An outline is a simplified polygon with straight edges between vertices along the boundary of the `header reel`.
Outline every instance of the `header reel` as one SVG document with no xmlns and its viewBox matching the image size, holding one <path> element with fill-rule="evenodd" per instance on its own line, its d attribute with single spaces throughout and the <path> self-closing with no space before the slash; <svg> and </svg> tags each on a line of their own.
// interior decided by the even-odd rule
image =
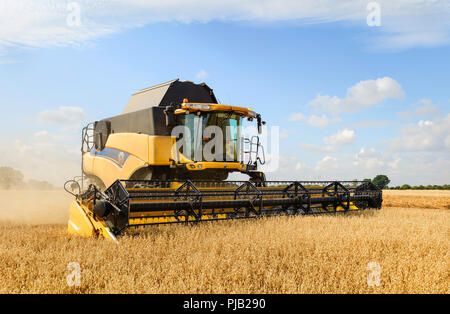
<svg viewBox="0 0 450 314">
<path fill-rule="evenodd" d="M 266 181 L 263 187 L 249 181 L 189 181 L 117 180 L 102 193 L 92 184 L 87 191 L 77 197 L 76 204 L 84 213 L 92 225 L 90 234 L 99 234 L 114 239 L 127 228 L 176 223 L 195 223 L 206 221 L 255 218 L 282 215 L 312 215 L 350 212 L 364 210 L 369 208 L 380 209 L 382 201 L 382 191 L 369 182 L 343 181 Z M 69 222 L 69 232 L 71 224 L 76 225 L 77 216 L 72 220 L 72 210 Z M 79 233 L 72 226 L 72 233 Z"/>
</svg>

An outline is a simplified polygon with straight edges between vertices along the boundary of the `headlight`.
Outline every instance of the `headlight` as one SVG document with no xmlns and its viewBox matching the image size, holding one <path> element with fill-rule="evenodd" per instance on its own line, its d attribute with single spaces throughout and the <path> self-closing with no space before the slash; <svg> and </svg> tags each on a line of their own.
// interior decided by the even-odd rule
<svg viewBox="0 0 450 314">
<path fill-rule="evenodd" d="M 202 169 L 202 164 L 199 164 L 197 168 L 200 170 Z"/>
</svg>

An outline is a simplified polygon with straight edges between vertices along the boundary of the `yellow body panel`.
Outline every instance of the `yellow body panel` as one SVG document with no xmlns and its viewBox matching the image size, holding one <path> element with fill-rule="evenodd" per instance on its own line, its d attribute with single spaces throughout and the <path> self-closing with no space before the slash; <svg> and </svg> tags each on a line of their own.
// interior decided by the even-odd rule
<svg viewBox="0 0 450 314">
<path fill-rule="evenodd" d="M 170 159 L 174 159 L 172 152 L 172 146 L 174 148 L 175 138 L 168 136 L 151 136 L 143 134 L 133 133 L 119 133 L 117 134 L 111 134 L 106 142 L 105 149 L 111 149 L 130 154 L 127 158 L 123 158 L 123 164 L 111 157 L 103 155 L 95 155 L 89 152 L 83 155 L 83 169 L 86 174 L 95 176 L 101 179 L 107 188 L 110 185 L 117 179 L 129 179 L 135 171 L 143 167 L 150 165 L 171 165 Z"/>
<path fill-rule="evenodd" d="M 87 166 L 84 166 L 84 170 L 86 174 L 90 175 L 94 175 L 102 180 L 106 187 L 110 186 L 113 183 L 118 179 L 129 179 L 132 174 L 137 170 L 148 165 L 146 162 L 137 158 L 133 156 L 129 156 L 127 160 L 122 167 L 118 166 L 115 162 L 107 158 L 103 158 L 94 156 L 87 153 L 83 157 L 85 163 L 87 160 L 87 164 L 91 164 L 91 159 L 93 159 L 92 164 L 92 168 L 89 169 Z"/>
<path fill-rule="evenodd" d="M 77 201 L 73 201 L 70 207 L 70 215 L 68 223 L 68 230 L 69 234 L 74 234 L 82 236 L 89 237 L 95 235 L 95 231 L 93 226 L 90 220 L 86 214 Z"/>
<path fill-rule="evenodd" d="M 118 243 L 117 239 L 103 220 L 97 219 L 95 218 L 93 213 L 82 203 L 77 200 L 72 202 L 70 209 L 70 214 L 68 224 L 68 233 L 74 235 L 89 237 L 97 235 L 112 240 L 117 243 Z"/>
<path fill-rule="evenodd" d="M 176 144 L 176 138 L 169 136 L 149 136 L 149 154 L 148 163 L 151 165 L 169 165 L 172 163 L 170 159 L 177 161 Z"/>
<path fill-rule="evenodd" d="M 109 135 L 105 148 L 112 148 L 126 152 L 144 161 L 150 165 L 170 165 L 171 163 L 170 159 L 176 160 L 177 155 L 176 152 L 176 138 L 169 136 L 162 136 L 133 133 L 120 133 Z"/>
<path fill-rule="evenodd" d="M 135 156 L 139 159 L 147 162 L 149 159 L 149 135 L 144 134 L 132 133 L 120 133 L 116 134 L 110 134 L 106 143 L 105 147 L 120 150 Z"/>
</svg>

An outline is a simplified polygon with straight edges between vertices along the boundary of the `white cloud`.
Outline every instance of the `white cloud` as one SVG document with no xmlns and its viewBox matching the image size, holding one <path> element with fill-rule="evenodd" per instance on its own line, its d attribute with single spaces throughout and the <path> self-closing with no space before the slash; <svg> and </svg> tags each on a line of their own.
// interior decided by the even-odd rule
<svg viewBox="0 0 450 314">
<path fill-rule="evenodd" d="M 378 156 L 378 154 L 375 149 L 376 148 L 371 148 L 367 149 L 363 147 L 362 147 L 359 152 L 360 153 L 357 153 L 355 157 L 357 160 L 362 159 L 364 159 L 376 157 Z"/>
<path fill-rule="evenodd" d="M 409 125 L 400 130 L 401 136 L 393 139 L 390 143 L 390 146 L 393 151 L 444 151 L 450 149 L 450 114 L 447 114 L 447 116 L 443 118 L 438 118 L 432 121 L 428 120 L 421 120 L 415 124 Z"/>
<path fill-rule="evenodd" d="M 289 176 L 289 174 L 292 174 L 293 169 L 293 165 L 297 165 L 298 161 L 297 157 L 288 157 L 282 154 L 281 154 L 277 157 L 279 158 L 278 169 L 275 171 L 278 176 Z M 265 175 L 273 175 L 274 172 L 270 172 L 272 173 L 268 173 Z"/>
<path fill-rule="evenodd" d="M 316 163 L 315 171 L 316 170 L 318 171 L 322 170 L 337 169 L 338 167 L 338 159 L 334 157 L 330 156 L 326 156 L 321 160 Z"/>
<path fill-rule="evenodd" d="M 278 170 L 267 174 L 269 180 L 352 180 L 356 178 L 361 180 L 365 178 L 372 178 L 379 174 L 386 174 L 391 180 L 391 186 L 407 183 L 412 185 L 447 184 L 450 176 L 450 160 L 445 153 L 428 152 L 412 153 L 397 153 L 378 151 L 371 147 L 367 148 L 363 147 L 357 152 L 353 154 L 343 153 L 331 153 L 316 160 L 300 160 L 298 156 L 280 155 L 280 162 Z"/>
<path fill-rule="evenodd" d="M 317 127 L 323 127 L 327 126 L 329 122 L 327 116 L 325 115 L 320 116 L 314 115 L 312 115 L 308 120 L 309 125 Z"/>
<path fill-rule="evenodd" d="M 289 130 L 285 129 L 282 129 L 279 135 L 279 139 L 284 139 L 288 138 L 289 134 Z"/>
<path fill-rule="evenodd" d="M 307 104 L 307 105 L 317 109 L 316 110 L 318 111 L 323 111 L 325 110 L 330 112 L 334 114 L 337 114 L 341 112 L 340 107 L 342 100 L 336 96 L 331 97 L 327 95 L 322 95 L 318 94 L 315 99 L 314 99 Z"/>
<path fill-rule="evenodd" d="M 308 167 L 307 166 L 307 165 L 304 164 L 300 162 L 297 162 L 295 165 L 295 170 L 298 171 L 302 170 Z"/>
<path fill-rule="evenodd" d="M 80 107 L 60 106 L 58 109 L 41 111 L 38 116 L 38 121 L 44 124 L 60 126 L 66 129 L 70 129 L 79 125 L 86 117 L 84 110 Z"/>
<path fill-rule="evenodd" d="M 400 158 L 395 158 L 395 159 L 389 162 L 388 163 L 389 167 L 391 167 L 393 169 L 397 169 L 401 160 L 403 159 Z"/>
<path fill-rule="evenodd" d="M 306 143 L 301 143 L 300 146 L 303 149 L 312 152 L 323 152 L 321 153 L 328 152 L 333 152 L 337 151 L 337 147 L 336 146 L 328 145 L 324 145 L 320 146 L 312 144 Z"/>
<path fill-rule="evenodd" d="M 323 141 L 325 145 L 320 146 L 312 144 L 306 143 L 301 143 L 300 146 L 302 149 L 313 152 L 337 152 L 340 146 L 352 144 L 356 138 L 355 132 L 353 130 L 345 129 L 337 132 L 329 137 L 324 137 Z"/>
<path fill-rule="evenodd" d="M 208 73 L 204 70 L 202 69 L 196 74 L 196 78 L 202 80 L 207 78 L 208 77 Z"/>
<path fill-rule="evenodd" d="M 304 114 L 300 112 L 298 113 L 292 114 L 289 118 L 290 121 L 296 121 L 305 120 L 306 118 Z"/>
<path fill-rule="evenodd" d="M 441 156 L 434 153 L 414 153 L 402 154 L 402 159 L 396 168 L 390 172 L 390 177 L 395 179 L 395 185 L 406 183 L 413 185 L 420 185 L 439 184 L 437 185 L 447 184 L 450 177 L 450 160 L 447 155 Z"/>
<path fill-rule="evenodd" d="M 368 39 L 374 47 L 381 45 L 380 49 L 399 50 L 416 46 L 429 47 L 450 43 L 449 31 L 450 27 L 450 19 L 448 18 L 450 10 L 450 3 L 444 0 L 428 1 L 409 1 L 408 3 L 401 1 L 390 1 L 393 6 L 397 6 L 398 10 L 398 16 L 386 14 L 386 5 L 390 6 L 385 1 L 381 2 L 382 6 L 382 23 L 381 27 L 386 29 L 378 34 L 380 35 Z M 422 12 L 414 10 L 420 8 Z"/>
<path fill-rule="evenodd" d="M 311 115 L 308 119 L 307 118 L 303 113 L 299 112 L 300 113 L 295 113 L 290 116 L 289 119 L 291 121 L 299 121 L 306 120 L 306 118 L 309 125 L 316 127 L 325 127 L 333 123 L 337 123 L 342 121 L 343 120 L 338 117 L 332 117 L 330 118 L 326 115 Z"/>
<path fill-rule="evenodd" d="M 315 99 L 308 103 L 308 105 L 321 112 L 326 111 L 336 115 L 343 112 L 354 112 L 366 107 L 366 108 L 377 104 L 384 100 L 389 98 L 396 99 L 403 98 L 405 94 L 400 84 L 395 80 L 389 77 L 385 77 L 372 80 L 361 81 L 355 85 L 347 89 L 346 97 L 342 99 L 336 96 L 331 97 L 327 95 L 318 95 Z"/>
<path fill-rule="evenodd" d="M 338 146 L 347 145 L 353 143 L 356 138 L 355 133 L 353 130 L 346 129 L 342 130 L 341 130 L 327 138 L 324 138 L 324 143 L 330 145 L 334 146 Z"/>
<path fill-rule="evenodd" d="M 366 177 L 372 177 L 378 174 L 386 174 L 393 181 L 390 185 L 400 185 L 406 183 L 413 185 L 443 184 L 447 184 L 450 173 L 450 161 L 445 153 L 430 152 L 410 153 L 403 153 L 379 152 L 372 148 L 363 148 L 353 157 L 352 168 L 347 171 L 357 170 L 361 173 L 367 174 Z M 342 166 L 347 168 L 347 164 Z"/>
<path fill-rule="evenodd" d="M 2 0 L 0 3 L 0 44 L 3 46 L 26 46 L 37 47 L 67 45 L 75 44 L 118 31 L 117 27 L 110 25 L 97 22 L 88 16 L 96 15 L 94 9 L 101 10 L 100 1 L 77 1 L 81 6 L 82 13 L 81 18 L 82 24 L 78 27 L 70 27 L 66 22 L 69 12 L 67 8 L 68 1 L 47 0 L 45 1 L 21 0 Z"/>
<path fill-rule="evenodd" d="M 332 123 L 337 123 L 342 121 L 342 119 L 335 117 L 330 118 L 325 115 L 318 116 L 316 115 L 311 115 L 309 119 L 308 120 L 308 124 L 315 127 L 325 127 Z"/>
<path fill-rule="evenodd" d="M 354 166 L 360 166 L 366 169 L 371 170 L 376 170 L 382 168 L 385 164 L 385 162 L 381 156 L 381 154 L 377 153 L 374 148 L 371 148 L 367 149 L 363 147 L 355 156 L 355 160 L 353 163 Z M 398 163 L 398 161 L 395 162 Z"/>
<path fill-rule="evenodd" d="M 65 138 L 63 135 L 55 134 L 53 134 L 45 130 L 41 131 L 39 131 L 34 133 L 33 135 L 36 140 L 45 142 L 52 141 L 57 141 L 61 140 Z"/>
<path fill-rule="evenodd" d="M 450 148 L 450 135 L 447 135 L 445 139 L 445 147 Z"/>
<path fill-rule="evenodd" d="M 346 123 L 347 126 L 350 127 L 358 129 L 363 128 L 384 128 L 389 126 L 395 123 L 394 121 L 384 120 L 364 120 L 360 121 L 351 123 Z"/>
<path fill-rule="evenodd" d="M 416 117 L 422 118 L 427 117 L 436 117 L 441 115 L 442 114 L 440 110 L 434 105 L 432 103 L 430 99 L 423 99 L 418 101 L 418 104 L 414 105 L 413 104 L 413 109 L 408 111 L 403 112 L 399 112 L 398 115 L 402 118 L 406 119 L 410 119 Z"/>
<path fill-rule="evenodd" d="M 53 45 L 71 45 L 94 39 L 129 28 L 140 27 L 147 24 L 157 22 L 206 23 L 214 20 L 223 21 L 251 21 L 262 22 L 293 21 L 306 24 L 317 23 L 326 23 L 340 21 L 360 24 L 365 23 L 368 12 L 366 8 L 367 0 L 345 0 L 341 1 L 323 0 L 253 0 L 241 1 L 237 0 L 217 1 L 198 0 L 194 1 L 174 0 L 159 1 L 153 0 L 117 0 L 113 1 L 95 0 L 77 0 L 81 10 L 81 26 L 71 27 L 66 22 L 69 13 L 67 5 L 69 1 L 57 0 L 1 0 L 0 5 L 0 46 L 26 46 L 39 47 Z M 450 11 L 450 4 L 446 1 L 418 1 L 400 0 L 394 1 L 378 0 L 381 6 L 382 24 L 370 38 L 375 47 L 407 48 L 414 46 L 432 46 L 450 43 L 450 23 L 448 18 Z"/>
</svg>

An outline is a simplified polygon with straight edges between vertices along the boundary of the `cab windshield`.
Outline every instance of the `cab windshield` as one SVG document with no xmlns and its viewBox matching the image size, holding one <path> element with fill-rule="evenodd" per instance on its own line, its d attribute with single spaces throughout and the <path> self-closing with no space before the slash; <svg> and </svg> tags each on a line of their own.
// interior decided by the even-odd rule
<svg viewBox="0 0 450 314">
<path fill-rule="evenodd" d="M 239 151 L 242 120 L 242 116 L 231 112 L 200 112 L 200 114 L 193 113 L 186 115 L 180 115 L 178 125 L 184 126 L 189 135 L 184 135 L 186 143 L 181 146 L 180 152 L 186 157 L 195 161 L 239 161 L 240 156 Z M 214 155 L 212 158 L 208 154 L 209 152 Z"/>
</svg>

